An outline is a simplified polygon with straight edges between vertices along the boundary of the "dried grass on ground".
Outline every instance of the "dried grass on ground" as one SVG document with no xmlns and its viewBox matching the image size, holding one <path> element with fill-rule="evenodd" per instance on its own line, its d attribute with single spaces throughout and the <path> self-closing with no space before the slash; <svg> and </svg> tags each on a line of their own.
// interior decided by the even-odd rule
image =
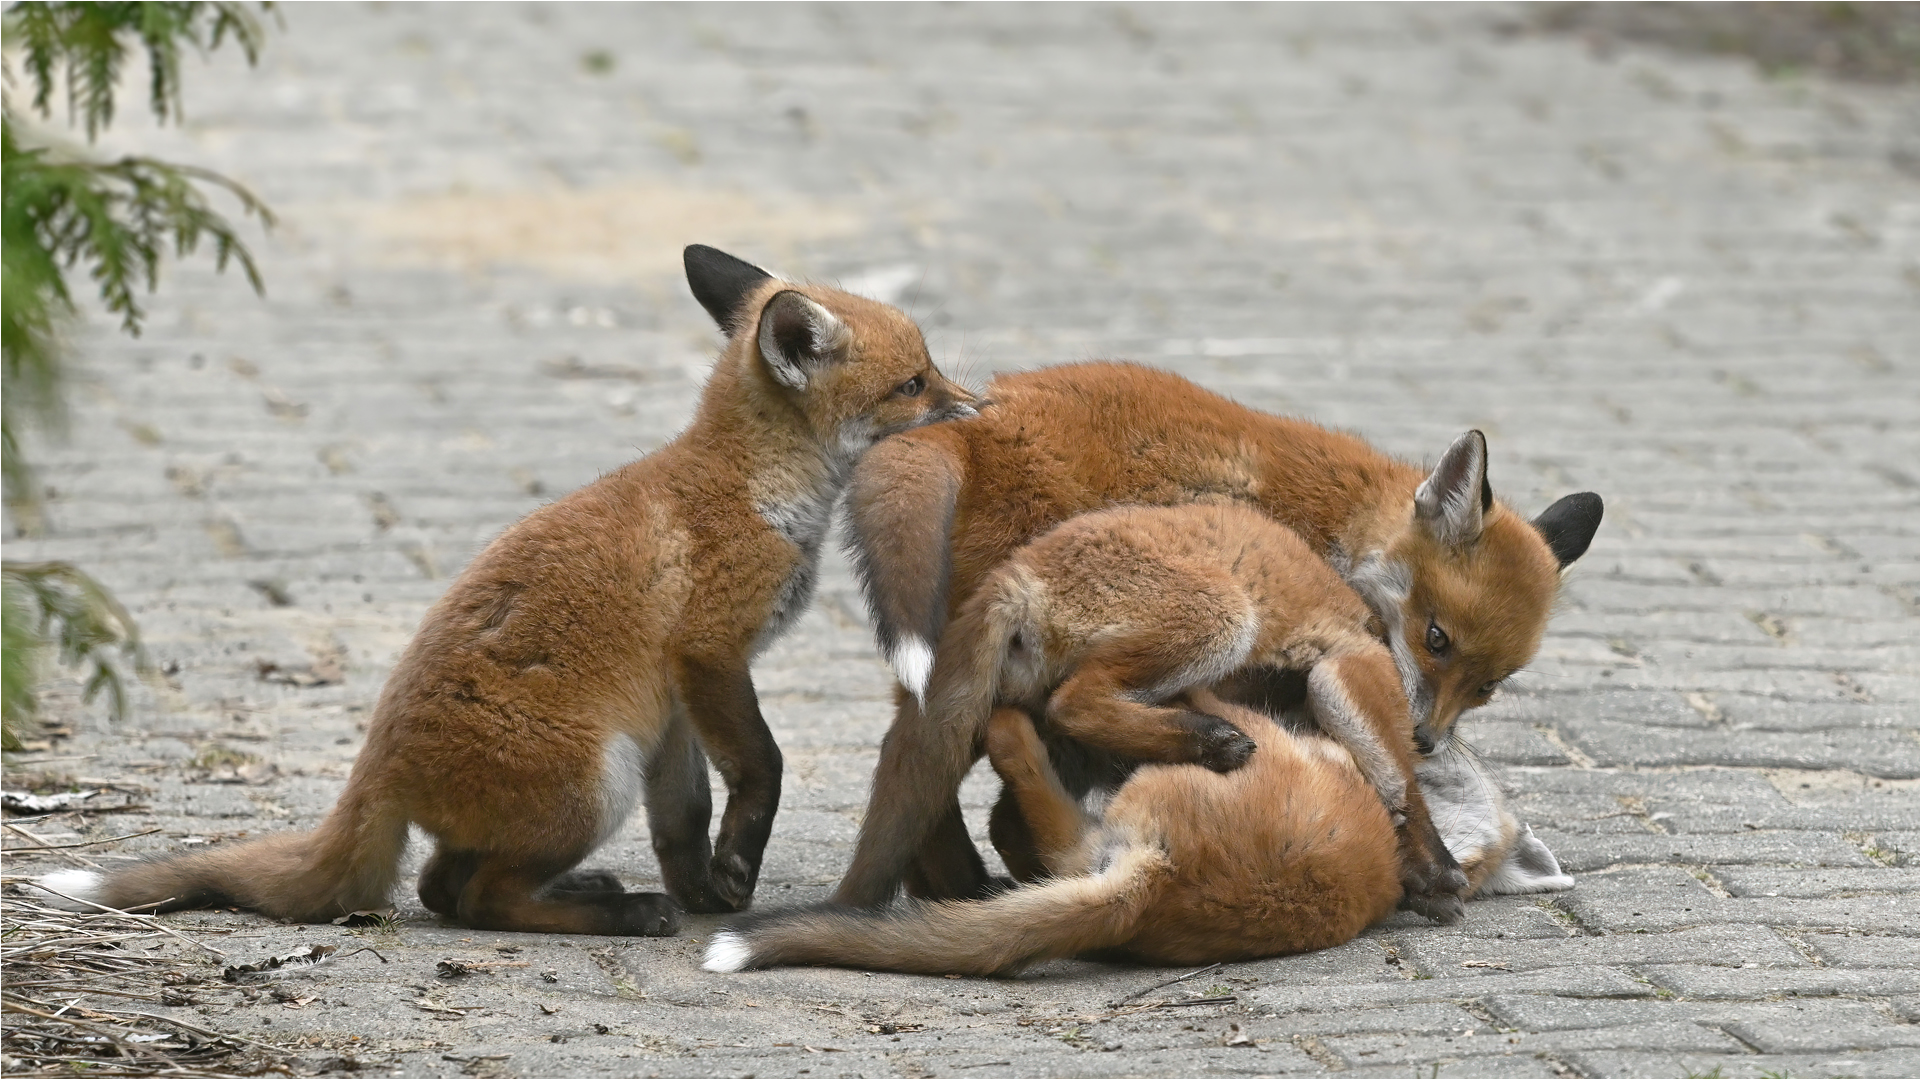
<svg viewBox="0 0 1921 1080">
<path fill-rule="evenodd" d="M 7 1076 L 220 1076 L 307 1073 L 313 1066 L 296 1061 L 296 1051 L 165 1015 L 165 1007 L 193 1005 L 197 988 L 221 982 L 219 950 L 163 927 L 152 917 L 106 912 L 83 914 L 51 908 L 20 895 L 8 895 L 0 906 L 0 1027 L 1 1069 Z"/>
</svg>

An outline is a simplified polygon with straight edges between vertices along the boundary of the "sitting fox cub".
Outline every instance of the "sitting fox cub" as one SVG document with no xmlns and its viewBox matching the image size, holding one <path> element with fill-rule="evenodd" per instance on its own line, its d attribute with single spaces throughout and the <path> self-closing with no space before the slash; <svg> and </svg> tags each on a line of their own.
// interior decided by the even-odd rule
<svg viewBox="0 0 1921 1080">
<path fill-rule="evenodd" d="M 1224 774 L 1191 765 L 1146 765 L 1135 771 L 1094 818 L 1062 786 L 1030 718 L 1018 708 L 999 709 L 989 722 L 987 752 L 1035 836 L 1046 876 L 985 900 L 922 902 L 887 912 L 828 907 L 769 913 L 714 935 L 703 966 L 718 973 L 784 965 L 823 965 L 929 974 L 1008 975 L 1044 960 L 1093 953 L 1118 954 L 1150 963 L 1192 965 L 1312 951 L 1341 944 L 1393 911 L 1400 893 L 1390 817 L 1344 747 L 1317 735 L 1292 732 L 1261 714 L 1195 690 L 1184 697 L 1187 708 L 1224 717 L 1251 736 L 1257 748 L 1246 767 Z M 1516 823 L 1473 755 L 1453 735 L 1419 768 L 1435 820 L 1479 895 L 1551 891 L 1573 887 L 1547 848 Z"/>
<path fill-rule="evenodd" d="M 413 822 L 436 841 L 419 886 L 428 908 L 477 929 L 627 935 L 673 933 L 676 903 L 691 911 L 736 911 L 750 902 L 779 797 L 782 758 L 759 711 L 748 665 L 808 604 L 831 511 L 858 457 L 879 439 L 922 423 L 974 415 L 976 398 L 936 372 L 917 327 L 897 309 L 826 287 L 790 284 L 710 247 L 687 247 L 684 265 L 693 294 L 729 335 L 691 425 L 667 446 L 524 518 L 487 546 L 433 607 L 387 683 L 346 790 L 316 832 L 284 834 L 108 872 L 61 871 L 40 882 L 56 894 L 117 908 L 181 908 L 230 903 L 293 921 L 318 922 L 387 903 Z M 637 802 L 644 803 L 668 895 L 626 892 L 610 873 L 572 870 L 624 822 Z M 730 791 L 716 844 L 708 842 L 710 806 L 705 754 L 712 756 Z"/>
<path fill-rule="evenodd" d="M 1123 504 L 1169 505 L 1230 500 L 1251 506 L 1293 530 L 1355 590 L 1378 618 L 1411 712 L 1417 745 L 1438 746 L 1461 711 L 1479 705 L 1538 649 L 1563 569 L 1585 552 L 1602 516 L 1602 500 L 1591 492 L 1566 496 L 1530 522 L 1494 497 L 1487 481 L 1485 442 L 1478 431 L 1459 437 L 1429 472 L 1381 453 L 1356 437 L 1246 408 L 1169 373 L 1127 364 L 1089 363 L 999 377 L 988 390 L 996 405 L 976 418 L 922 428 L 885 442 L 862 460 L 848 494 L 849 542 L 883 649 L 901 681 L 895 720 L 884 742 L 855 855 L 834 899 L 859 908 L 885 904 L 904 881 L 914 895 L 933 898 L 984 896 L 992 886 L 970 840 L 956 800 L 962 777 L 981 752 L 978 726 L 930 723 L 922 702 L 948 620 L 1015 549 L 1076 514 Z M 1195 742 L 1178 758 L 1199 761 L 1207 732 L 1194 728 Z M 1410 807 L 1409 833 L 1426 833 L 1416 805 Z"/>
<path fill-rule="evenodd" d="M 1414 777 L 1412 725 L 1393 656 L 1371 631 L 1368 606 L 1294 532 L 1244 504 L 1216 503 L 1168 507 L 1126 507 L 1077 515 L 1019 550 L 987 578 L 946 627 L 928 685 L 925 719 L 941 730 L 984 737 L 996 706 L 1010 705 L 1044 717 L 1052 735 L 1073 744 L 1122 759 L 1099 771 L 1116 772 L 1132 762 L 1196 762 L 1221 773 L 1243 766 L 1256 746 L 1247 734 L 1219 716 L 1172 704 L 1175 698 L 1249 668 L 1306 672 L 1305 707 L 1317 729 L 1343 745 L 1394 820 L 1408 823 L 1400 843 L 1402 889 L 1424 915 L 1457 918 L 1467 881 L 1432 826 Z M 1017 825 L 1003 813 L 995 822 L 995 840 L 1015 877 L 1029 878 L 1037 868 Z M 1067 787 L 1078 797 L 1092 785 L 1070 773 Z M 1030 830 L 1037 825 L 1032 813 L 1020 815 Z"/>
</svg>

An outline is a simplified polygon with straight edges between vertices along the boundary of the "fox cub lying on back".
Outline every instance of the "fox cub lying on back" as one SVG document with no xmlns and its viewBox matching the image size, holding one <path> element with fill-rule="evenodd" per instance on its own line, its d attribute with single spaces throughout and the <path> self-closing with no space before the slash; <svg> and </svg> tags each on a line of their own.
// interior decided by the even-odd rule
<svg viewBox="0 0 1921 1080">
<path fill-rule="evenodd" d="M 748 665 L 808 604 L 831 511 L 857 459 L 879 439 L 919 424 L 973 415 L 976 398 L 935 371 L 918 328 L 898 309 L 829 288 L 788 283 L 710 247 L 687 247 L 684 262 L 691 291 L 729 336 L 689 427 L 665 447 L 524 518 L 487 546 L 433 607 L 387 683 L 345 791 L 320 827 L 101 873 L 64 870 L 41 881 L 52 892 L 117 908 L 181 908 L 230 903 L 293 921 L 319 922 L 388 902 L 412 822 L 436 842 L 419 884 L 426 906 L 476 929 L 629 935 L 672 933 L 678 905 L 692 911 L 736 911 L 749 904 L 779 798 L 782 760 L 757 705 Z M 644 804 L 668 894 L 626 893 L 611 873 L 570 871 L 624 823 L 637 802 Z M 717 840 L 710 848 L 707 755 L 730 789 Z"/>
<path fill-rule="evenodd" d="M 990 719 L 987 746 L 991 761 L 1031 826 L 1044 874 L 987 900 L 918 902 L 886 912 L 826 907 L 765 914 L 714 935 L 703 966 L 718 973 L 785 965 L 823 965 L 929 974 L 1008 975 L 1045 960 L 1092 953 L 1116 954 L 1151 963 L 1189 965 L 1306 952 L 1342 944 L 1393 911 L 1400 895 L 1393 825 L 1372 788 L 1341 744 L 1314 734 L 1290 730 L 1260 713 L 1198 691 L 1185 695 L 1185 706 L 1222 717 L 1249 733 L 1258 748 L 1245 768 L 1224 774 L 1192 765 L 1143 765 L 1092 816 L 1064 789 L 1026 712 L 1003 707 Z M 1469 896 L 1555 891 L 1573 887 L 1550 851 L 1507 811 L 1496 785 L 1456 734 L 1418 768 L 1436 824 L 1469 878 Z"/>
</svg>

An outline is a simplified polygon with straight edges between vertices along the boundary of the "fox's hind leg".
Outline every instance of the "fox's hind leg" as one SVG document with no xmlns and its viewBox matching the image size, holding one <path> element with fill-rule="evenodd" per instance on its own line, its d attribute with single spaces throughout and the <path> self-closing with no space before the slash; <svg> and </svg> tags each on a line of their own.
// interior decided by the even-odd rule
<svg viewBox="0 0 1921 1080">
<path fill-rule="evenodd" d="M 1232 724 L 1218 716 L 1184 708 L 1144 703 L 1142 699 L 1163 697 L 1211 680 L 1238 666 L 1239 656 L 1217 665 L 1206 654 L 1187 650 L 1185 641 L 1144 637 L 1103 646 L 1056 689 L 1047 706 L 1047 719 L 1066 736 L 1117 755 L 1150 762 L 1199 764 L 1217 772 L 1228 772 L 1243 766 L 1254 751 L 1255 743 Z"/>
<path fill-rule="evenodd" d="M 459 898 L 478 864 L 478 852 L 452 849 L 438 844 L 420 875 L 418 893 L 424 905 L 437 914 L 451 918 L 455 916 Z"/>
<path fill-rule="evenodd" d="M 552 889 L 548 885 L 561 877 L 571 861 L 578 858 L 528 857 L 520 854 L 482 853 L 476 855 L 473 871 L 459 895 L 454 917 L 465 925 L 478 930 L 630 936 L 666 936 L 674 933 L 679 923 L 673 901 L 661 893 L 585 892 Z"/>
<path fill-rule="evenodd" d="M 1386 648 L 1370 646 L 1330 655 L 1314 666 L 1308 676 L 1309 704 L 1320 727 L 1349 750 L 1360 770 L 1396 820 L 1401 852 L 1404 906 L 1438 922 L 1453 923 L 1463 917 L 1462 895 L 1467 891 L 1468 880 L 1432 822 L 1413 770 L 1412 728 L 1402 683 Z"/>
<path fill-rule="evenodd" d="M 1081 868 L 1072 864 L 1090 823 L 1077 800 L 1065 789 L 1052 765 L 1049 754 L 1026 712 L 1013 708 L 1001 708 L 990 717 L 987 735 L 987 751 L 991 763 L 1013 797 L 1028 849 L 1016 848 L 1015 861 L 1024 861 L 1028 851 L 1039 866 L 1010 867 L 1022 881 L 1040 876 L 1036 868 L 1052 874 L 1072 873 Z"/>
<path fill-rule="evenodd" d="M 625 891 L 624 885 L 614 872 L 598 869 L 575 869 L 559 876 L 544 886 L 547 893 L 565 892 L 574 893 L 620 893 Z"/>
</svg>

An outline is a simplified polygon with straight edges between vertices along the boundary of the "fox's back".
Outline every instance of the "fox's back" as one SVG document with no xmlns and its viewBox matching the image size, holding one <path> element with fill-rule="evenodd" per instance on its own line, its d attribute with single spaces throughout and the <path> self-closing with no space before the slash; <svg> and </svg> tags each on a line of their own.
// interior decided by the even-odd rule
<svg viewBox="0 0 1921 1080">
<path fill-rule="evenodd" d="M 1419 473 L 1374 451 L 1356 438 L 1308 423 L 1252 410 L 1171 373 L 1129 364 L 1086 363 L 1002 376 L 987 391 L 995 404 L 975 419 L 912 433 L 906 437 L 945 443 L 966 464 L 967 482 L 960 487 L 952 530 L 952 598 L 969 596 L 980 577 L 1018 547 L 1075 514 L 1119 504 L 1177 505 L 1202 501 L 1228 501 L 1252 505 L 1299 532 L 1316 548 L 1324 547 L 1345 521 L 1353 501 L 1385 481 L 1413 487 Z"/>
</svg>

